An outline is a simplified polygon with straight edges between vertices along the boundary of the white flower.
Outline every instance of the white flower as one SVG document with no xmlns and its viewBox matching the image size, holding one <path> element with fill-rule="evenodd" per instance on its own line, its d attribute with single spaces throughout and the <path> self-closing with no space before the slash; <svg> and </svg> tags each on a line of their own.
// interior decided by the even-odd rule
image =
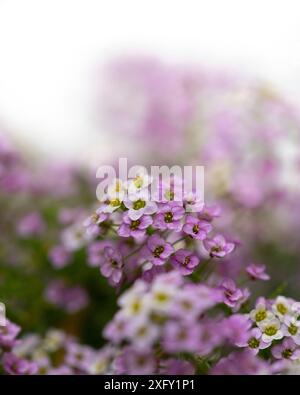
<svg viewBox="0 0 300 395">
<path fill-rule="evenodd" d="M 291 305 L 290 311 L 292 316 L 295 316 L 293 317 L 298 318 L 300 315 L 300 302 L 297 302 L 293 301 Z"/>
<path fill-rule="evenodd" d="M 134 341 L 134 346 L 141 348 L 149 348 L 157 339 L 159 335 L 159 331 L 158 326 L 151 322 L 147 319 L 141 318 L 132 321 L 128 332 L 129 334 L 129 338 Z"/>
<path fill-rule="evenodd" d="M 50 329 L 52 330 L 47 331 L 46 335 L 44 339 L 43 346 L 47 351 L 52 352 L 58 350 L 62 345 L 65 342 L 66 338 L 65 333 L 62 331 L 54 329 Z"/>
<path fill-rule="evenodd" d="M 290 315 L 292 312 L 291 308 L 292 306 L 291 301 L 286 298 L 282 296 L 278 296 L 275 301 L 273 305 L 272 304 L 272 309 L 274 313 L 281 321 L 283 320 L 285 316 Z"/>
<path fill-rule="evenodd" d="M 91 361 L 89 365 L 88 363 L 87 369 L 88 373 L 93 375 L 106 374 L 107 374 L 108 369 L 110 364 L 110 362 L 113 356 L 113 349 L 107 346 L 104 348 L 99 352 L 95 353 L 91 359 Z"/>
<path fill-rule="evenodd" d="M 110 214 L 117 210 L 121 206 L 122 202 L 123 201 L 117 198 L 113 199 L 109 199 L 106 194 L 105 196 L 105 200 L 101 208 L 103 213 L 107 213 Z"/>
<path fill-rule="evenodd" d="M 173 283 L 167 284 L 163 282 L 155 282 L 153 286 L 150 294 L 148 299 L 147 300 L 153 310 L 158 311 L 163 311 L 161 312 L 167 311 L 170 307 L 177 290 L 177 287 L 172 284 Z"/>
<path fill-rule="evenodd" d="M 270 343 L 274 340 L 278 340 L 283 338 L 283 334 L 281 328 L 281 322 L 276 318 L 273 318 L 265 320 L 259 324 L 259 327 L 262 332 L 262 341 L 266 343 Z"/>
<path fill-rule="evenodd" d="M 194 192 L 188 192 L 184 197 L 185 206 L 186 212 L 199 212 L 203 209 L 204 205 L 203 199 L 199 198 Z"/>
<path fill-rule="evenodd" d="M 295 317 L 291 316 L 286 316 L 284 319 L 284 324 L 282 328 L 283 334 L 288 337 L 292 337 L 294 341 L 297 345 L 300 345 L 300 321 L 298 321 Z"/>
<path fill-rule="evenodd" d="M 146 188 L 150 185 L 152 181 L 152 177 L 151 177 L 144 171 L 140 171 L 142 172 L 137 173 L 136 177 L 132 180 L 128 181 L 128 190 L 129 194 L 133 194 L 137 192 L 142 190 L 142 189 Z"/>
<path fill-rule="evenodd" d="M 62 242 L 66 249 L 70 251 L 74 251 L 79 249 L 85 245 L 92 239 L 92 235 L 86 232 L 84 226 L 80 223 L 75 223 L 75 224 L 65 229 L 62 233 Z"/>
<path fill-rule="evenodd" d="M 107 196 L 111 199 L 118 199 L 122 201 L 123 200 L 127 190 L 126 185 L 126 183 L 119 179 L 115 179 L 112 183 L 112 184 L 108 186 L 107 191 Z"/>
<path fill-rule="evenodd" d="M 130 195 L 129 195 L 128 199 L 124 201 L 125 206 L 129 209 L 128 214 L 129 218 L 134 221 L 139 219 L 143 214 L 149 215 L 153 214 L 157 211 L 157 207 L 156 203 L 148 200 L 149 196 L 149 195 L 148 191 L 144 190 L 142 190 L 134 194 Z"/>
<path fill-rule="evenodd" d="M 100 211 L 104 213 L 112 213 L 120 207 L 126 196 L 127 195 L 126 184 L 119 179 L 115 179 L 112 183 L 107 189 L 107 193 L 102 196 L 101 199 L 102 205 L 99 210 Z"/>
<path fill-rule="evenodd" d="M 251 311 L 250 314 L 249 313 L 251 319 L 258 324 L 262 323 L 263 321 L 272 319 L 274 316 L 271 312 L 267 310 L 265 303 L 260 303 L 258 304 L 257 304 L 256 308 Z"/>
<path fill-rule="evenodd" d="M 123 294 L 119 299 L 119 303 L 122 308 L 122 312 L 124 316 L 131 317 L 143 316 L 147 314 L 149 310 L 149 305 L 146 300 L 146 292 L 147 288 L 146 284 L 142 281 L 137 281 L 134 286 Z"/>
</svg>

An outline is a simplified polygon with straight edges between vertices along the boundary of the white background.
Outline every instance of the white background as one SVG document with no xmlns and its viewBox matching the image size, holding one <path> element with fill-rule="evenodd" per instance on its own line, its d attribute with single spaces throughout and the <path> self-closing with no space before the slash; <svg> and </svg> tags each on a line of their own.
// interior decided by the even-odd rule
<svg viewBox="0 0 300 395">
<path fill-rule="evenodd" d="M 101 152 L 108 149 L 105 143 L 105 133 L 100 130 L 95 118 L 93 103 L 91 99 L 96 90 L 96 76 L 102 64 L 114 55 L 137 53 L 157 55 L 171 61 L 192 61 L 245 71 L 272 82 L 287 95 L 300 103 L 300 0 L 98 0 L 0 0 L 0 123 L 27 144 L 41 149 L 44 154 L 84 157 L 92 146 Z"/>
</svg>

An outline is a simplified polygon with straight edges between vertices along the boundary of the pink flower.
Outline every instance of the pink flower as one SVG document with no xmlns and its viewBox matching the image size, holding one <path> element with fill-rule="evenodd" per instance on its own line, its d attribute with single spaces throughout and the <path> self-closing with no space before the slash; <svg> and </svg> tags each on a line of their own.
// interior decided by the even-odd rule
<svg viewBox="0 0 300 395">
<path fill-rule="evenodd" d="M 189 250 L 187 249 L 179 249 L 171 258 L 171 262 L 174 267 L 179 270 L 179 272 L 183 275 L 187 275 L 191 274 L 199 263 L 199 258 Z"/>
<path fill-rule="evenodd" d="M 228 242 L 225 239 L 222 235 L 217 235 L 211 239 L 206 239 L 204 242 L 204 246 L 205 248 L 209 253 L 211 257 L 223 257 L 227 255 L 233 251 L 235 247 L 234 243 Z"/>
<path fill-rule="evenodd" d="M 223 358 L 213 367 L 210 373 L 214 375 L 253 375 L 270 374 L 270 370 L 269 366 L 266 362 L 254 355 L 251 351 L 246 349 L 245 351 L 239 352 L 234 352 Z"/>
<path fill-rule="evenodd" d="M 11 375 L 33 375 L 37 373 L 38 369 L 38 367 L 36 363 L 19 357 L 12 353 L 5 353 L 3 357 L 3 365 L 5 372 Z"/>
<path fill-rule="evenodd" d="M 88 246 L 88 257 L 87 259 L 89 266 L 94 267 L 99 267 L 105 260 L 104 251 L 105 247 L 113 247 L 113 243 L 110 241 L 98 241 L 94 242 Z"/>
<path fill-rule="evenodd" d="M 251 326 L 251 322 L 246 315 L 239 314 L 235 314 L 223 320 L 222 324 L 223 330 L 223 334 L 231 344 L 242 344 L 246 342 L 248 338 L 248 331 Z"/>
<path fill-rule="evenodd" d="M 150 215 L 154 214 L 157 210 L 157 206 L 155 202 L 149 200 L 148 191 L 144 190 L 139 191 L 135 193 L 136 194 L 131 195 L 124 201 L 124 205 L 128 208 L 128 215 L 131 220 L 135 221 L 139 219 L 144 215 Z"/>
<path fill-rule="evenodd" d="M 233 308 L 239 305 L 240 303 L 244 298 L 244 294 L 241 289 L 237 288 L 237 287 L 233 280 L 229 279 L 228 279 L 226 280 L 225 280 L 221 283 L 220 288 L 223 292 L 223 294 L 222 301 L 227 305 L 232 308 Z"/>
<path fill-rule="evenodd" d="M 261 280 L 266 281 L 270 279 L 270 277 L 265 271 L 266 268 L 265 265 L 264 265 L 251 264 L 247 266 L 246 271 L 252 280 Z"/>
<path fill-rule="evenodd" d="M 153 223 L 153 227 L 162 230 L 170 229 L 176 232 L 180 231 L 182 226 L 180 221 L 183 216 L 185 211 L 180 203 L 176 202 L 169 202 L 161 205 L 156 215 Z"/>
<path fill-rule="evenodd" d="M 253 328 L 248 332 L 246 333 L 246 337 L 245 341 L 240 341 L 240 340 L 235 343 L 238 347 L 248 347 L 254 354 L 258 353 L 260 349 L 264 349 L 270 346 L 270 343 L 267 343 L 263 342 L 262 337 L 262 333 L 260 329 L 258 328 Z"/>
<path fill-rule="evenodd" d="M 23 237 L 36 236 L 40 235 L 45 229 L 45 225 L 43 220 L 41 216 L 38 212 L 33 212 L 28 214 L 21 219 L 17 225 L 17 230 L 19 235 Z"/>
<path fill-rule="evenodd" d="M 62 268 L 66 266 L 70 262 L 71 256 L 70 252 L 63 246 L 59 245 L 57 245 L 50 250 L 49 254 L 49 258 L 52 264 L 55 268 Z"/>
<path fill-rule="evenodd" d="M 156 359 L 152 352 L 148 350 L 138 349 L 128 346 L 123 349 L 121 354 L 116 358 L 115 362 L 116 374 L 122 374 L 147 375 L 155 373 L 157 366 Z"/>
<path fill-rule="evenodd" d="M 206 239 L 208 233 L 212 230 L 212 226 L 209 222 L 201 220 L 191 215 L 186 216 L 186 221 L 183 227 L 183 232 L 198 240 L 202 240 Z"/>
<path fill-rule="evenodd" d="M 108 218 L 107 214 L 102 212 L 102 208 L 100 208 L 97 210 L 83 222 L 84 227 L 85 227 L 88 234 L 92 236 L 96 236 L 100 233 L 100 229 L 99 225 L 103 222 Z"/>
<path fill-rule="evenodd" d="M 174 251 L 174 249 L 171 244 L 166 242 L 164 239 L 157 235 L 151 235 L 147 241 L 147 246 L 146 257 L 155 265 L 163 265 Z"/>
<path fill-rule="evenodd" d="M 118 251 L 111 247 L 105 247 L 103 252 L 104 256 L 104 262 L 101 263 L 100 270 L 103 276 L 109 279 L 109 280 L 112 284 L 113 285 L 118 285 L 120 282 L 122 277 L 123 271 L 123 263 L 121 254 Z"/>
<path fill-rule="evenodd" d="M 198 214 L 198 218 L 206 221 L 210 222 L 215 218 L 216 218 L 220 217 L 221 213 L 221 209 L 219 206 L 215 205 L 209 206 L 205 205 L 201 212 Z"/>
<path fill-rule="evenodd" d="M 15 345 L 17 341 L 16 338 L 18 335 L 21 329 L 19 326 L 13 323 L 8 320 L 6 320 L 6 325 L 4 326 L 0 326 L 0 347 L 4 348 L 5 350 L 9 350 Z"/>
<path fill-rule="evenodd" d="M 172 353 L 183 352 L 189 352 L 187 351 L 193 352 L 197 347 L 197 336 L 199 332 L 199 328 L 195 323 L 191 324 L 185 323 L 186 324 L 175 322 L 168 322 L 164 329 L 163 342 L 164 347 L 167 351 Z"/>
<path fill-rule="evenodd" d="M 126 336 L 129 323 L 128 319 L 120 310 L 115 316 L 113 320 L 107 324 L 105 328 L 103 333 L 105 337 L 114 343 L 118 343 L 122 341 Z"/>
<path fill-rule="evenodd" d="M 141 216 L 140 218 L 136 220 L 132 220 L 129 216 L 127 212 L 125 212 L 123 218 L 123 222 L 120 226 L 118 230 L 118 235 L 122 237 L 128 237 L 132 236 L 134 238 L 139 239 L 145 236 L 147 228 L 153 223 L 151 216 L 145 215 Z"/>
<path fill-rule="evenodd" d="M 277 359 L 285 359 L 298 360 L 300 356 L 300 350 L 297 345 L 293 340 L 292 338 L 285 338 L 281 344 L 275 345 L 272 349 L 272 355 Z"/>
</svg>

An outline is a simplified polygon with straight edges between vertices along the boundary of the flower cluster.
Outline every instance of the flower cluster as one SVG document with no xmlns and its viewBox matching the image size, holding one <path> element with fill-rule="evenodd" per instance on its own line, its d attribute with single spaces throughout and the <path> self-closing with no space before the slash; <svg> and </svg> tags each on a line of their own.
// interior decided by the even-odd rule
<svg viewBox="0 0 300 395">
<path fill-rule="evenodd" d="M 295 274 L 299 269 L 297 264 L 299 237 L 299 146 L 300 126 L 299 109 L 279 94 L 273 86 L 257 79 L 227 71 L 206 69 L 203 65 L 175 64 L 152 58 L 120 58 L 108 65 L 102 86 L 104 98 L 102 109 L 106 129 L 114 133 L 114 137 L 133 147 L 136 162 L 146 165 L 160 163 L 174 163 L 174 157 L 177 165 L 198 164 L 205 166 L 206 193 L 223 209 L 219 225 L 220 233 L 230 231 L 231 236 L 243 244 L 241 261 L 250 261 L 258 254 L 258 259 L 267 264 L 275 266 L 274 257 L 278 257 L 278 266 L 282 260 L 294 260 L 294 264 L 285 265 L 285 274 L 290 292 L 298 296 L 298 286 Z M 277 271 L 273 273 L 273 282 L 281 282 L 281 276 Z"/>
<path fill-rule="evenodd" d="M 171 178 L 169 183 L 162 181 L 150 179 L 147 175 L 138 174 L 135 178 L 125 183 L 117 179 L 112 183 L 99 208 L 84 221 L 87 236 L 93 235 L 93 241 L 88 248 L 88 261 L 91 266 L 98 266 L 103 276 L 108 278 L 111 285 L 119 286 L 122 282 L 140 277 L 145 278 L 153 276 L 159 272 L 166 272 L 173 269 L 178 271 L 183 275 L 190 275 L 203 265 L 204 261 L 214 258 L 223 258 L 234 250 L 235 244 L 229 241 L 222 235 L 211 236 L 213 228 L 211 223 L 216 215 L 216 208 L 205 206 L 195 193 L 191 197 L 191 193 L 184 194 L 184 185 L 182 180 L 175 178 Z M 151 183 L 156 183 L 157 195 L 149 196 L 149 187 Z M 111 236 L 110 240 L 103 240 L 103 233 L 106 237 L 108 231 Z M 179 200 L 176 195 L 180 189 L 183 199 Z"/>
<path fill-rule="evenodd" d="M 114 355 L 114 351 L 112 347 L 107 346 L 97 350 L 89 346 L 80 344 L 77 339 L 60 330 L 53 329 L 49 329 L 44 337 L 34 334 L 29 334 L 21 338 L 17 338 L 21 328 L 9 321 L 6 327 L 0 327 L 0 366 L 6 374 L 15 375 L 32 375 L 36 374 L 43 375 L 101 374 L 109 373 L 111 362 Z"/>
<path fill-rule="evenodd" d="M 142 135 L 144 139 L 132 138 L 125 132 L 126 144 L 135 148 L 134 141 L 143 140 L 132 160 L 144 164 L 130 180 L 115 179 L 106 189 L 96 205 L 94 195 L 96 186 L 88 170 L 73 164 L 52 163 L 35 167 L 8 139 L 0 137 L 0 294 L 9 318 L 5 326 L 0 326 L 0 374 L 20 375 L 33 374 L 300 374 L 300 299 L 298 283 L 299 209 L 299 190 L 285 188 L 282 153 L 287 147 L 280 144 L 288 139 L 296 149 L 299 145 L 299 118 L 293 107 L 261 85 L 230 76 L 179 68 L 149 60 L 116 64 L 111 71 L 118 90 L 117 104 L 106 100 L 116 124 Z M 204 203 L 202 195 L 197 189 L 187 192 L 183 180 L 174 175 L 169 179 L 150 177 L 144 170 L 157 163 L 173 164 L 175 157 L 178 165 L 204 165 L 206 196 L 214 205 Z M 299 169 L 299 157 L 289 163 L 289 170 Z M 129 87 L 130 94 L 122 104 L 122 93 Z M 129 104 L 136 94 L 142 103 Z"/>
<path fill-rule="evenodd" d="M 224 305 L 230 306 L 227 299 L 228 289 L 223 293 L 223 287 L 213 287 L 205 284 L 188 281 L 176 271 L 159 275 L 151 284 L 139 279 L 134 285 L 119 298 L 120 309 L 111 322 L 105 327 L 104 335 L 118 350 L 114 364 L 116 374 L 157 374 L 162 372 L 165 365 L 170 359 L 191 364 L 189 368 L 201 373 L 222 374 L 269 374 L 290 371 L 300 363 L 300 303 L 279 295 L 274 301 L 259 298 L 254 309 L 248 313 L 232 310 L 230 315 L 224 314 Z M 222 354 L 221 350 L 229 347 L 233 350 L 229 357 L 220 358 Z M 183 364 L 181 374 L 186 370 Z"/>
</svg>

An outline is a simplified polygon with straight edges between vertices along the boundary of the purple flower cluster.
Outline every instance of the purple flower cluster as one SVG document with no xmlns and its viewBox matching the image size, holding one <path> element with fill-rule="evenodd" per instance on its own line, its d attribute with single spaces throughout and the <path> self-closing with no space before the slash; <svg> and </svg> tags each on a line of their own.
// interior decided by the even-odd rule
<svg viewBox="0 0 300 395">
<path fill-rule="evenodd" d="M 183 181 L 173 178 L 169 187 L 166 183 L 141 176 L 139 178 L 128 181 L 120 186 L 121 182 L 117 180 L 109 187 L 103 203 L 84 223 L 88 235 L 93 235 L 93 239 L 88 248 L 88 261 L 91 266 L 99 266 L 102 275 L 107 278 L 112 285 L 118 286 L 125 281 L 140 277 L 145 278 L 155 276 L 155 273 L 176 270 L 185 275 L 189 275 L 200 268 L 201 264 L 208 256 L 222 258 L 231 253 L 235 246 L 233 242 L 226 240 L 223 235 L 209 236 L 213 229 L 212 221 L 218 214 L 218 209 L 205 206 L 195 194 L 186 194 L 182 200 L 175 200 L 179 190 L 183 191 Z M 152 183 L 158 183 L 155 190 L 159 192 L 149 199 L 149 187 Z M 101 232 L 104 227 L 107 233 Z M 114 189 L 118 182 L 118 190 Z M 116 239 L 116 235 L 121 236 Z"/>
<path fill-rule="evenodd" d="M 0 327 L 0 365 L 6 374 L 13 375 L 61 375 L 84 374 L 105 374 L 109 373 L 112 360 L 116 357 L 114 348 L 106 346 L 101 349 L 97 350 L 85 345 L 80 344 L 75 338 L 68 335 L 62 331 L 51 329 L 42 337 L 35 334 L 30 334 L 16 340 L 16 337 L 19 332 L 20 328 L 9 322 L 6 327 Z"/>
</svg>

